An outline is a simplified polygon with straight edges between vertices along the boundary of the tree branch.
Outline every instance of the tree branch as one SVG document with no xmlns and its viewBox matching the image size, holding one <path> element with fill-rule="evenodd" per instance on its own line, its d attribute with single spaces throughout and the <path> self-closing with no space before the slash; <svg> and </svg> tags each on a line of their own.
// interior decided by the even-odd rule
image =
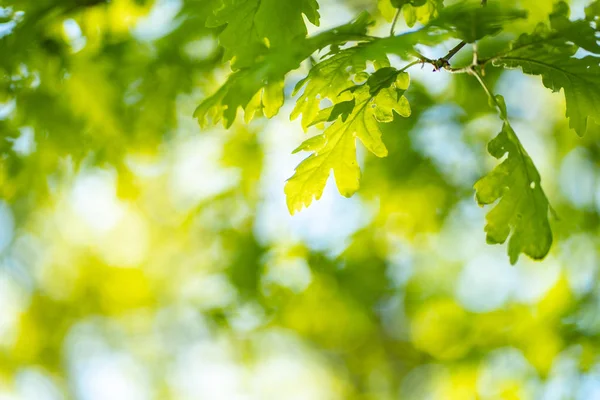
<svg viewBox="0 0 600 400">
<path fill-rule="evenodd" d="M 443 58 L 444 59 L 448 61 L 459 51 L 467 44 L 467 43 L 463 41 L 449 51 Z"/>
<path fill-rule="evenodd" d="M 438 70 L 442 68 L 449 69 L 450 65 L 449 61 L 452 57 L 462 49 L 467 43 L 463 41 L 453 48 L 443 57 L 435 61 L 434 67 Z M 474 64 L 477 64 L 477 59 L 476 44 L 474 44 Z M 482 0 L 480 4 L 484 7 L 487 6 L 487 0 Z"/>
</svg>

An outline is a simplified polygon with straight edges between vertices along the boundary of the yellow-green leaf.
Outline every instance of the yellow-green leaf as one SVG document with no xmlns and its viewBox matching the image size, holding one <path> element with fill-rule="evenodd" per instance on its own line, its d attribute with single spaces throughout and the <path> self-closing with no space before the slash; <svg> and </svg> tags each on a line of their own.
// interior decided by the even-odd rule
<svg viewBox="0 0 600 400">
<path fill-rule="evenodd" d="M 379 124 L 392 121 L 394 109 L 398 114 L 406 117 L 410 115 L 410 107 L 406 98 L 401 94 L 405 91 L 396 88 L 393 84 L 387 88 L 381 88 L 374 97 L 371 93 L 371 88 L 366 84 L 346 93 L 352 93 L 354 100 L 343 102 L 342 108 L 334 106 L 320 112 L 320 122 L 330 120 L 333 115 L 336 119 L 323 133 L 304 142 L 295 152 L 303 150 L 314 152 L 298 165 L 294 175 L 286 182 L 285 191 L 289 210 L 292 214 L 311 204 L 314 199 L 320 199 L 329 175 L 333 171 L 337 187 L 341 195 L 349 197 L 359 189 L 360 172 L 356 155 L 356 139 L 358 138 L 369 151 L 379 157 L 387 157 L 387 150 L 381 138 L 382 134 Z M 348 113 L 348 105 L 353 105 L 352 111 Z"/>
</svg>

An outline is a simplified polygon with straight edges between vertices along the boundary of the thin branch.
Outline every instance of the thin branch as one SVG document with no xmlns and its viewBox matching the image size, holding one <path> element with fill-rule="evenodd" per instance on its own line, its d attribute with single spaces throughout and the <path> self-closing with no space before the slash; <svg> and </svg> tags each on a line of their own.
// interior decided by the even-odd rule
<svg viewBox="0 0 600 400">
<path fill-rule="evenodd" d="M 435 61 L 426 57 L 417 51 L 416 50 L 412 50 L 410 53 L 420 60 L 423 63 L 428 63 L 434 65 Z"/>
<path fill-rule="evenodd" d="M 396 72 L 400 73 L 403 72 L 413 66 L 418 64 L 422 64 L 422 62 L 421 60 L 417 60 L 417 61 L 412 62 L 408 64 Z"/>
<path fill-rule="evenodd" d="M 465 46 L 466 46 L 467 43 L 463 41 L 449 51 L 442 59 L 448 61 Z"/>
<path fill-rule="evenodd" d="M 436 71 L 443 68 L 449 70 L 450 70 L 450 59 L 464 47 L 468 44 L 464 41 L 462 41 L 449 51 L 445 56 L 438 59 L 433 63 Z M 473 44 L 474 52 L 474 60 L 473 64 L 477 65 L 477 50 L 476 43 Z M 482 6 L 487 6 L 487 0 L 482 0 Z"/>
<path fill-rule="evenodd" d="M 449 51 L 445 56 L 438 59 L 432 62 L 432 64 L 436 72 L 442 69 L 451 70 L 451 66 L 449 60 L 464 47 L 467 43 L 463 41 Z"/>
</svg>

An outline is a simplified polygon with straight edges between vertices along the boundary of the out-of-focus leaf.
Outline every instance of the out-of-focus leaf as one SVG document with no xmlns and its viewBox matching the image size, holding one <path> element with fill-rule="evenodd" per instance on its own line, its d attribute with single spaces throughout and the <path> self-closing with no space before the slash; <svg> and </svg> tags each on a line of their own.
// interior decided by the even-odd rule
<svg viewBox="0 0 600 400">
<path fill-rule="evenodd" d="M 590 20 L 570 20 L 569 17 L 570 12 L 568 4 L 562 2 L 555 4 L 553 12 L 549 15 L 550 23 L 550 32 L 545 31 L 544 25 L 540 25 L 534 34 L 539 34 L 534 38 L 546 44 L 551 44 L 559 49 L 567 47 L 564 42 L 570 42 L 588 51 L 596 54 L 600 54 L 600 41 L 598 34 L 600 31 L 600 27 L 593 25 Z"/>
<path fill-rule="evenodd" d="M 473 2 L 462 2 L 445 8 L 440 12 L 439 17 L 431 21 L 431 25 L 450 31 L 457 37 L 469 43 L 474 42 L 486 36 L 494 35 L 502 31 L 504 25 L 526 17 L 526 12 L 516 9 L 509 8 L 493 3 L 485 7 Z"/>
<path fill-rule="evenodd" d="M 402 10 L 406 22 L 409 27 L 412 27 L 417 21 L 425 24 L 432 19 L 437 17 L 439 12 L 443 7 L 443 0 L 379 0 L 379 9 L 387 20 L 391 22 L 395 14 L 398 9 Z"/>
<path fill-rule="evenodd" d="M 397 11 L 395 7 L 391 4 L 391 0 L 378 0 L 378 8 L 382 15 L 388 22 L 392 22 Z"/>
<path fill-rule="evenodd" d="M 600 20 L 600 1 L 596 0 L 588 5 L 585 9 L 586 20 L 599 22 Z"/>
<path fill-rule="evenodd" d="M 411 27 L 417 22 L 424 24 L 428 23 L 431 20 L 438 17 L 440 11 L 443 7 L 443 0 L 429 0 L 421 1 L 417 0 L 407 2 L 402 8 L 403 15 L 408 26 Z"/>
</svg>

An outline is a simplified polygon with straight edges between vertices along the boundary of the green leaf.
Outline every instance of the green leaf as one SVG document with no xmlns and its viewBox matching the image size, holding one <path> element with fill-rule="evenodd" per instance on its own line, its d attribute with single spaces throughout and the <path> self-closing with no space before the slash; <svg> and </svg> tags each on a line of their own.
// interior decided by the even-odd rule
<svg viewBox="0 0 600 400">
<path fill-rule="evenodd" d="M 265 115 L 269 117 L 276 114 L 282 103 L 281 86 L 286 74 L 299 66 L 301 62 L 317 50 L 332 44 L 340 44 L 352 40 L 364 39 L 367 28 L 371 23 L 370 17 L 366 14 L 362 14 L 356 20 L 349 24 L 335 28 L 309 39 L 303 38 L 287 46 L 272 50 L 265 54 L 261 60 L 250 67 L 232 73 L 227 80 L 216 93 L 206 99 L 195 109 L 194 116 L 204 128 L 209 119 L 215 124 L 222 121 L 225 127 L 230 127 L 236 119 L 238 108 L 246 110 L 246 121 L 250 121 L 257 111 L 264 111 Z"/>
<path fill-rule="evenodd" d="M 352 196 L 359 189 L 360 171 L 356 156 L 356 137 L 360 140 L 367 149 L 378 157 L 385 157 L 388 151 L 381 139 L 382 133 L 378 124 L 393 121 L 393 111 L 404 117 L 410 116 L 410 106 L 407 99 L 403 96 L 404 90 L 395 86 L 395 75 L 387 88 L 381 87 L 375 92 L 367 83 L 357 87 L 351 93 L 353 100 L 344 102 L 341 110 L 337 104 L 320 112 L 314 123 L 335 120 L 323 133 L 306 141 L 294 151 L 313 151 L 311 155 L 299 164 L 294 175 L 286 182 L 285 191 L 289 210 L 292 214 L 311 204 L 314 199 L 320 199 L 332 169 L 339 193 L 346 197 Z M 353 105 L 353 110 L 348 114 L 349 105 Z"/>
<path fill-rule="evenodd" d="M 292 121 L 302 114 L 302 125 L 305 130 L 314 122 L 319 113 L 321 100 L 328 99 L 335 103 L 350 98 L 345 91 L 356 84 L 352 79 L 355 75 L 366 70 L 368 61 L 374 61 L 380 64 L 387 64 L 387 58 L 384 52 L 377 54 L 365 52 L 366 46 L 355 46 L 335 53 L 331 53 L 328 57 L 312 68 L 307 76 L 297 84 L 294 90 L 294 95 L 304 87 L 304 91 L 297 100 L 296 105 L 291 114 Z"/>
<path fill-rule="evenodd" d="M 582 59 L 570 58 L 555 54 L 538 51 L 501 58 L 496 64 L 511 68 L 521 67 L 524 73 L 535 75 L 541 75 L 544 86 L 554 91 L 564 90 L 567 106 L 566 115 L 569 119 L 569 124 L 581 137 L 586 133 L 588 117 L 600 123 L 600 57 L 588 56 Z"/>
<path fill-rule="evenodd" d="M 399 72 L 396 77 L 395 84 L 395 86 L 399 89 L 403 90 L 407 90 L 410 84 L 410 75 L 406 72 Z"/>
<path fill-rule="evenodd" d="M 548 218 L 549 204 L 541 186 L 541 178 L 534 164 L 517 137 L 511 126 L 506 122 L 498 136 L 489 143 L 488 148 L 489 153 L 496 158 L 500 159 L 507 155 L 503 162 L 487 175 L 482 178 L 475 184 L 476 198 L 480 205 L 490 205 L 500 200 L 486 216 L 486 222 L 487 242 L 491 244 L 504 243 L 510 234 L 508 252 L 511 264 L 515 264 L 521 252 L 536 260 L 544 258 L 548 253 L 552 243 L 552 234 Z"/>
<path fill-rule="evenodd" d="M 569 119 L 569 124 L 581 137 L 585 134 L 589 117 L 600 123 L 600 57 L 593 55 L 589 55 L 583 58 L 574 58 L 579 46 L 593 53 L 600 54 L 596 29 L 587 20 L 569 21 L 566 17 L 569 8 L 565 9 L 566 5 L 559 4 L 551 16 L 551 29 L 541 23 L 533 34 L 521 36 L 511 45 L 511 49 L 494 59 L 494 65 L 509 68 L 521 68 L 524 73 L 541 76 L 544 86 L 554 91 L 564 90 L 567 108 L 566 115 Z"/>
<path fill-rule="evenodd" d="M 224 29 L 219 36 L 219 41 L 225 49 L 225 59 L 232 60 L 232 65 L 236 68 L 242 68 L 251 65 L 257 57 L 265 53 L 268 48 L 273 48 L 290 45 L 289 43 L 306 36 L 307 32 L 303 17 L 304 14 L 311 23 L 318 25 L 319 21 L 318 4 L 316 0 L 297 0 L 291 1 L 269 0 L 223 0 L 219 7 L 214 10 L 214 16 L 207 21 L 207 26 L 218 27 L 225 25 Z"/>
<path fill-rule="evenodd" d="M 340 102 L 331 107 L 321 110 L 313 121 L 312 120 L 311 126 L 322 123 L 327 122 L 331 122 L 337 120 L 340 115 L 343 122 L 345 122 L 354 109 L 356 104 L 354 97 L 352 100 L 344 101 Z"/>
<path fill-rule="evenodd" d="M 494 3 L 490 4 L 486 7 L 481 7 L 480 3 L 467 2 L 463 2 L 444 8 L 440 13 L 439 17 L 431 22 L 431 25 L 450 31 L 457 37 L 469 43 L 474 42 L 486 36 L 494 35 L 502 31 L 505 24 L 521 19 L 526 18 L 527 14 L 525 11 L 504 7 Z"/>
<path fill-rule="evenodd" d="M 366 83 L 369 88 L 371 96 L 376 96 L 381 89 L 390 87 L 395 81 L 398 74 L 397 69 L 390 67 L 385 67 L 378 70 L 371 75 L 366 82 Z"/>
<path fill-rule="evenodd" d="M 269 84 L 257 92 L 251 101 L 244 107 L 245 121 L 246 123 L 250 122 L 254 117 L 256 113 L 262 113 L 265 117 L 270 118 L 277 114 L 278 111 L 284 103 L 284 82 L 282 81 Z"/>
<path fill-rule="evenodd" d="M 417 44 L 428 45 L 436 45 L 448 38 L 443 34 L 431 32 L 428 26 L 417 31 L 364 43 L 346 49 L 334 51 L 325 56 L 323 60 L 312 68 L 307 76 L 297 84 L 293 94 L 297 94 L 304 87 L 303 93 L 299 96 L 295 107 L 291 114 L 292 121 L 302 114 L 302 125 L 305 130 L 311 125 L 319 113 L 320 104 L 323 99 L 329 99 L 333 104 L 350 99 L 347 90 L 361 81 L 368 62 L 372 62 L 377 67 L 388 66 L 387 54 L 394 54 L 404 58 L 412 57 L 414 48 Z M 385 70 L 379 69 L 370 79 L 385 79 Z M 408 74 L 400 74 L 397 78 L 406 80 L 404 84 L 408 87 Z M 388 72 L 394 69 L 387 69 Z"/>
<path fill-rule="evenodd" d="M 388 22 L 392 22 L 396 13 L 396 8 L 392 5 L 391 0 L 378 0 L 378 8 L 382 15 Z"/>
<path fill-rule="evenodd" d="M 377 67 L 388 66 L 387 54 L 395 54 L 403 58 L 413 56 L 415 45 L 437 45 L 449 37 L 444 32 L 428 27 L 406 34 L 374 40 L 366 35 L 367 28 L 373 23 L 368 13 L 362 13 L 355 21 L 307 39 L 300 39 L 286 46 L 271 50 L 252 66 L 238 71 L 230 75 L 226 83 L 213 95 L 204 100 L 197 108 L 194 114 L 201 126 L 205 126 L 210 118 L 214 124 L 222 120 L 224 127 L 230 127 L 236 117 L 239 107 L 247 110 L 252 117 L 258 109 L 264 109 L 263 105 L 259 105 L 257 96 L 266 87 L 282 82 L 288 72 L 298 67 L 302 61 L 319 49 L 330 46 L 331 50 L 322 61 L 312 68 L 307 77 L 297 84 L 294 94 L 305 86 L 304 91 L 291 115 L 292 120 L 302 114 L 302 125 L 306 129 L 318 115 L 321 101 L 326 98 L 335 103 L 351 99 L 344 91 L 353 86 L 361 79 L 361 74 L 366 68 L 369 61 Z M 340 50 L 339 46 L 351 41 L 359 43 L 355 46 Z M 275 114 L 276 109 L 269 113 Z"/>
<path fill-rule="evenodd" d="M 600 48 L 598 36 L 598 27 L 593 27 L 589 20 L 577 20 L 573 21 L 569 20 L 569 8 L 567 4 L 563 2 L 555 4 L 553 12 L 550 16 L 550 22 L 551 30 L 550 37 L 554 36 L 553 43 L 547 43 L 559 47 L 565 47 L 565 42 L 570 42 L 588 51 L 596 54 L 600 54 Z M 544 40 L 548 35 L 544 36 L 536 38 Z M 545 28 L 539 27 L 538 30 L 543 32 Z"/>
<path fill-rule="evenodd" d="M 591 21 L 595 21 L 596 23 L 600 22 L 600 1 L 598 0 L 597 0 L 592 3 L 588 5 L 585 9 L 586 20 Z"/>
</svg>

